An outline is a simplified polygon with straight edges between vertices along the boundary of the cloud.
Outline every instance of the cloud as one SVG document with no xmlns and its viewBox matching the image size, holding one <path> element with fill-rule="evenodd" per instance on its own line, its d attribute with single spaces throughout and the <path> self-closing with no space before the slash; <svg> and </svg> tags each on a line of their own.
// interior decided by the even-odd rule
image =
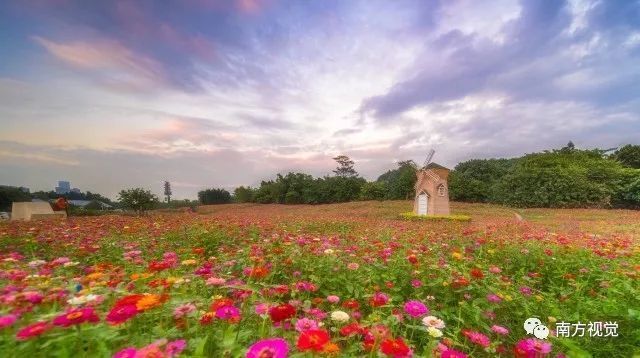
<svg viewBox="0 0 640 358">
<path fill-rule="evenodd" d="M 149 88 L 165 82 L 164 71 L 161 64 L 154 60 L 133 52 L 115 40 L 99 40 L 88 42 L 80 41 L 65 43 L 55 42 L 42 37 L 35 36 L 34 40 L 41 45 L 51 54 L 66 64 L 74 68 L 82 70 L 93 70 L 103 81 L 118 83 L 125 83 L 132 86 Z"/>
</svg>

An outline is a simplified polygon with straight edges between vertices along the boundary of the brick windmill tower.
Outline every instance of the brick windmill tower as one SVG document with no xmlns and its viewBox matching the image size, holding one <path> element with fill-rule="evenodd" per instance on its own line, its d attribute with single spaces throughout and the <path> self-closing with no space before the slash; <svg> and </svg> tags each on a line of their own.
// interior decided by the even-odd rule
<svg viewBox="0 0 640 358">
<path fill-rule="evenodd" d="M 415 196 L 413 212 L 417 215 L 450 215 L 448 189 L 448 178 L 450 170 L 438 164 L 431 161 L 435 153 L 432 148 L 428 154 L 423 166 L 416 171 L 417 179 L 415 186 Z"/>
</svg>

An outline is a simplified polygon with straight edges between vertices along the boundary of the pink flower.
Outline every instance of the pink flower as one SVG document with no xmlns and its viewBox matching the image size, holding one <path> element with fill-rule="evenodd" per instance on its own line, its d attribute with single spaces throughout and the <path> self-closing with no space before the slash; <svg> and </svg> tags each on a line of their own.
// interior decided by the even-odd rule
<svg viewBox="0 0 640 358">
<path fill-rule="evenodd" d="M 347 265 L 347 268 L 350 270 L 357 270 L 359 268 L 359 264 L 355 263 L 352 262 Z"/>
<path fill-rule="evenodd" d="M 34 323 L 23 328 L 19 330 L 16 334 L 16 338 L 19 340 L 26 340 L 31 338 L 36 337 L 48 331 L 51 327 L 48 322 L 44 321 L 41 321 Z"/>
<path fill-rule="evenodd" d="M 417 279 L 413 279 L 411 282 L 412 287 L 417 288 L 421 287 L 423 285 L 421 281 Z"/>
<path fill-rule="evenodd" d="M 223 285 L 226 283 L 226 279 L 223 278 L 211 277 L 206 280 L 206 284 L 209 285 L 218 286 Z"/>
<path fill-rule="evenodd" d="M 287 358 L 289 349 L 288 343 L 284 339 L 278 338 L 267 339 L 261 340 L 257 342 L 250 346 L 246 354 L 246 358 L 262 358 L 266 357 L 275 358 Z"/>
<path fill-rule="evenodd" d="M 7 314 L 9 315 L 1 316 L 0 317 L 0 329 L 13 325 L 16 321 L 18 317 L 18 316 L 14 314 Z"/>
<path fill-rule="evenodd" d="M 469 357 L 465 354 L 461 352 L 452 349 L 448 349 L 444 351 L 443 351 L 440 357 L 443 358 L 466 358 Z"/>
<path fill-rule="evenodd" d="M 498 295 L 494 294 L 491 294 L 487 295 L 487 300 L 490 302 L 494 303 L 498 303 L 502 301 L 502 300 Z"/>
<path fill-rule="evenodd" d="M 166 354 L 169 358 L 178 356 L 185 348 L 186 346 L 186 341 L 183 339 L 179 340 L 177 340 L 167 343 L 165 350 Z"/>
<path fill-rule="evenodd" d="M 269 305 L 265 303 L 260 303 L 255 306 L 255 312 L 256 314 L 261 315 L 267 314 L 269 309 Z"/>
<path fill-rule="evenodd" d="M 334 304 L 338 303 L 340 300 L 340 298 L 338 296 L 334 295 L 329 295 L 331 296 L 327 296 L 327 301 Z"/>
<path fill-rule="evenodd" d="M 492 266 L 489 268 L 489 272 L 496 274 L 498 274 L 502 272 L 503 271 L 499 268 L 495 266 Z"/>
<path fill-rule="evenodd" d="M 407 302 L 406 302 L 404 306 L 405 313 L 414 318 L 417 318 L 426 314 L 428 314 L 429 310 L 426 305 L 425 305 L 421 302 L 417 300 L 412 300 Z"/>
<path fill-rule="evenodd" d="M 303 332 L 312 329 L 317 329 L 318 325 L 316 321 L 307 318 L 303 318 L 296 321 L 295 327 L 296 331 L 301 332 Z"/>
<path fill-rule="evenodd" d="M 516 357 L 527 358 L 535 358 L 542 357 L 546 355 L 551 352 L 551 344 L 541 340 L 531 338 L 519 341 L 514 348 L 514 352 Z"/>
<path fill-rule="evenodd" d="M 463 335 L 467 337 L 470 341 L 481 346 L 485 348 L 489 346 L 490 344 L 490 338 L 485 335 L 479 332 L 467 330 L 463 330 Z"/>
<path fill-rule="evenodd" d="M 174 317 L 175 319 L 179 319 L 196 310 L 196 306 L 192 303 L 188 303 L 179 306 L 174 309 Z"/>
<path fill-rule="evenodd" d="M 526 286 L 521 286 L 519 290 L 522 294 L 526 296 L 530 296 L 532 294 L 532 290 L 531 288 Z"/>
<path fill-rule="evenodd" d="M 507 335 L 509 332 L 510 331 L 506 328 L 501 326 L 495 325 L 494 324 L 491 328 L 492 331 L 500 335 Z"/>
<path fill-rule="evenodd" d="M 134 358 L 136 355 L 137 351 L 135 347 L 128 347 L 118 351 L 115 355 L 114 353 L 113 358 Z"/>
</svg>

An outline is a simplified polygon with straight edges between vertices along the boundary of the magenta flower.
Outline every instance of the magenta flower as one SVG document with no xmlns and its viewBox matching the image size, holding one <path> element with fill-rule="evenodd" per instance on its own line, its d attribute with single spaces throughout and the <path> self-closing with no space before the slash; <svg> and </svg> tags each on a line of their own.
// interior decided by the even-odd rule
<svg viewBox="0 0 640 358">
<path fill-rule="evenodd" d="M 498 303 L 502 301 L 502 300 L 498 295 L 494 294 L 491 294 L 487 295 L 487 300 L 490 302 L 494 303 Z"/>
<path fill-rule="evenodd" d="M 451 349 L 447 349 L 441 353 L 441 358 L 466 358 L 469 357 L 465 354 L 456 350 Z"/>
<path fill-rule="evenodd" d="M 414 318 L 417 318 L 429 313 L 429 310 L 426 305 L 425 305 L 421 302 L 417 300 L 413 300 L 406 302 L 404 306 L 405 313 Z"/>
<path fill-rule="evenodd" d="M 239 319 L 240 315 L 240 312 L 236 307 L 232 306 L 224 306 L 219 308 L 218 308 L 215 313 L 216 317 L 223 320 L 234 320 Z"/>
<path fill-rule="evenodd" d="M 516 344 L 515 351 L 517 357 L 535 358 L 542 357 L 546 355 L 551 352 L 552 345 L 544 341 L 532 338 L 526 339 L 520 341 Z"/>
<path fill-rule="evenodd" d="M 16 321 L 18 317 L 17 315 L 13 314 L 7 314 L 9 315 L 0 316 L 0 329 L 13 325 Z"/>
<path fill-rule="evenodd" d="M 112 358 L 133 358 L 135 357 L 137 352 L 136 348 L 132 347 L 128 347 L 121 350 L 114 354 Z"/>
<path fill-rule="evenodd" d="M 249 349 L 246 354 L 246 358 L 261 358 L 265 357 L 278 358 L 287 358 L 289 349 L 288 343 L 284 339 L 278 338 L 267 339 L 261 340 L 253 344 Z"/>
<path fill-rule="evenodd" d="M 532 293 L 533 292 L 531 288 L 526 286 L 521 286 L 519 290 L 522 294 L 526 296 L 530 296 Z"/>
<path fill-rule="evenodd" d="M 183 339 L 179 340 L 172 341 L 168 343 L 167 344 L 165 348 L 166 355 L 171 358 L 171 357 L 175 357 L 177 356 L 185 349 L 186 345 L 186 341 Z"/>
<path fill-rule="evenodd" d="M 340 298 L 338 296 L 334 295 L 329 295 L 331 296 L 327 296 L 327 301 L 334 304 L 339 302 L 340 300 Z"/>
</svg>

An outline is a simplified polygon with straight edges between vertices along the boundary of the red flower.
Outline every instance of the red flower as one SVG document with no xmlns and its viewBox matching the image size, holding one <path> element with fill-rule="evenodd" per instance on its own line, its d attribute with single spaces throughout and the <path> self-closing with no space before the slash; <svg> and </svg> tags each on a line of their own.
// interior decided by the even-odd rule
<svg viewBox="0 0 640 358">
<path fill-rule="evenodd" d="M 270 316 L 272 321 L 277 323 L 293 317 L 296 312 L 296 308 L 289 304 L 282 304 L 277 306 L 272 307 L 269 311 Z"/>
<path fill-rule="evenodd" d="M 90 322 L 94 323 L 99 321 L 99 318 L 96 314 L 93 308 L 83 308 L 70 311 L 64 314 L 57 316 L 53 321 L 53 325 L 64 327 L 68 327 L 74 325 L 80 324 L 86 322 Z"/>
<path fill-rule="evenodd" d="M 324 330 L 309 330 L 302 332 L 298 339 L 297 346 L 300 351 L 304 351 L 311 350 L 317 352 L 321 352 L 324 346 L 329 342 L 330 338 L 328 333 Z"/>
<path fill-rule="evenodd" d="M 411 356 L 411 350 L 404 342 L 400 337 L 396 339 L 387 339 L 382 342 L 380 348 L 383 353 L 388 356 L 396 358 L 407 357 Z"/>
<path fill-rule="evenodd" d="M 363 330 L 358 323 L 354 322 L 345 326 L 340 329 L 340 334 L 343 336 L 352 336 L 358 334 L 362 334 Z"/>
<path fill-rule="evenodd" d="M 459 278 L 454 279 L 451 285 L 454 288 L 459 288 L 467 286 L 470 283 L 469 280 L 464 277 L 457 277 Z"/>
<path fill-rule="evenodd" d="M 25 327 L 21 329 L 17 332 L 16 337 L 19 340 L 26 340 L 40 335 L 46 332 L 51 327 L 48 322 L 40 321 Z"/>
<path fill-rule="evenodd" d="M 472 268 L 470 272 L 471 276 L 477 279 L 481 279 L 484 278 L 484 274 L 482 270 L 478 268 Z"/>
<path fill-rule="evenodd" d="M 351 309 L 356 310 L 360 307 L 359 303 L 354 299 L 348 299 L 344 301 L 342 305 L 343 307 Z"/>
</svg>

